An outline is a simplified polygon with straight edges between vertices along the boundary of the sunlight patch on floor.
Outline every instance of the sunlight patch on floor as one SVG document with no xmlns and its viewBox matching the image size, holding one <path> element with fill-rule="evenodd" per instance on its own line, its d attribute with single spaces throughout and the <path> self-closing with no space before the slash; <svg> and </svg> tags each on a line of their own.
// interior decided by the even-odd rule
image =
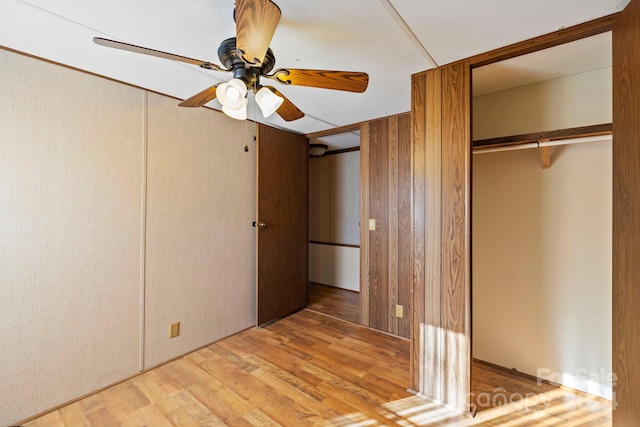
<svg viewBox="0 0 640 427">
<path fill-rule="evenodd" d="M 521 427 L 533 425 L 540 426 L 611 426 L 611 406 L 608 402 L 582 395 L 578 395 L 566 390 L 558 389 L 524 398 L 512 403 L 508 403 L 479 413 L 473 418 L 439 404 L 427 398 L 413 396 L 384 404 L 380 414 L 396 425 L 407 427 L 430 426 L 458 426 L 462 427 L 483 426 Z M 383 424 L 361 413 L 355 413 L 332 420 L 338 426 L 378 426 Z"/>
</svg>

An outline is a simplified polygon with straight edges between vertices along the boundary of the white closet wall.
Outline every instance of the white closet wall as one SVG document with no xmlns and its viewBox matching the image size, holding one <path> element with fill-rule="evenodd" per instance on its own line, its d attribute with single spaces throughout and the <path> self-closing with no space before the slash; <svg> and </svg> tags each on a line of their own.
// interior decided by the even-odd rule
<svg viewBox="0 0 640 427">
<path fill-rule="evenodd" d="M 543 169 L 539 149 L 477 154 L 473 156 L 472 244 L 473 328 L 473 354 L 475 358 L 562 383 L 567 386 L 610 398 L 612 390 L 607 380 L 611 370 L 611 258 L 612 154 L 610 141 L 552 147 L 550 169 Z M 474 130 L 476 139 L 574 127 L 611 122 L 610 68 L 483 96 L 474 100 Z"/>
<path fill-rule="evenodd" d="M 360 244 L 359 218 L 360 214 L 360 150 L 310 159 L 309 178 L 310 205 L 309 209 L 310 241 L 356 245 Z M 310 281 L 356 291 L 360 288 L 359 278 L 360 248 L 310 243 L 309 277 Z"/>
</svg>

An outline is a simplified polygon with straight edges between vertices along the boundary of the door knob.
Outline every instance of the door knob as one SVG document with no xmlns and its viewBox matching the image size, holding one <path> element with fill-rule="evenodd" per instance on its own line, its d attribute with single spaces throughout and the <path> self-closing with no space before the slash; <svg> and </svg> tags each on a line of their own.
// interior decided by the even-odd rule
<svg viewBox="0 0 640 427">
<path fill-rule="evenodd" d="M 267 227 L 267 223 L 261 222 L 257 222 L 255 220 L 252 224 L 254 228 L 255 227 L 266 228 Z"/>
</svg>

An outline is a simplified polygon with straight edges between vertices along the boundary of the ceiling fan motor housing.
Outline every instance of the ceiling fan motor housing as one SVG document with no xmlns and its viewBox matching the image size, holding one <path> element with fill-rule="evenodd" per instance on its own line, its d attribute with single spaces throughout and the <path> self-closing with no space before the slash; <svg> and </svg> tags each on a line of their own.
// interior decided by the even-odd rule
<svg viewBox="0 0 640 427">
<path fill-rule="evenodd" d="M 233 78 L 238 78 L 244 81 L 249 88 L 255 88 L 259 83 L 260 76 L 268 74 L 272 70 L 275 65 L 275 57 L 271 49 L 268 49 L 263 62 L 261 66 L 251 66 L 243 60 L 241 51 L 236 48 L 236 37 L 226 39 L 222 42 L 218 50 L 218 56 L 223 66 L 233 71 Z"/>
</svg>

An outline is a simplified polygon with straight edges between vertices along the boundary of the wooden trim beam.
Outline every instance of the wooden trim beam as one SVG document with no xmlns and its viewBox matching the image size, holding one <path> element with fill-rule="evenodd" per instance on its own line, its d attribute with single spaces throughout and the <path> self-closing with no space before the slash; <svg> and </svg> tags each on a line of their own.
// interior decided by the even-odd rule
<svg viewBox="0 0 640 427">
<path fill-rule="evenodd" d="M 325 153 L 322 157 L 328 156 L 331 155 L 342 154 L 350 152 L 360 151 L 360 146 L 355 146 L 357 147 L 353 147 L 342 149 L 330 151 L 325 152 Z"/>
<path fill-rule="evenodd" d="M 394 115 L 377 118 L 361 122 L 355 123 L 333 128 L 315 132 L 311 133 L 305 135 L 309 140 L 322 137 L 330 136 L 342 133 L 360 131 L 362 125 L 381 119 L 386 118 L 391 118 L 408 114 L 411 112 L 403 112 Z"/>
<path fill-rule="evenodd" d="M 347 125 L 310 133 L 305 135 L 309 140 L 317 138 L 335 135 L 343 133 L 353 132 L 360 131 L 361 123 L 356 123 Z"/>
<path fill-rule="evenodd" d="M 549 48 L 606 32 L 612 30 L 613 24 L 616 14 L 603 17 L 581 24 L 567 28 L 562 28 L 557 31 L 487 52 L 469 58 L 472 68 L 478 67 Z"/>
<path fill-rule="evenodd" d="M 312 244 L 326 245 L 333 246 L 356 248 L 360 248 L 360 245 L 348 244 L 331 242 L 327 242 L 311 240 L 310 239 L 309 243 Z"/>
</svg>

